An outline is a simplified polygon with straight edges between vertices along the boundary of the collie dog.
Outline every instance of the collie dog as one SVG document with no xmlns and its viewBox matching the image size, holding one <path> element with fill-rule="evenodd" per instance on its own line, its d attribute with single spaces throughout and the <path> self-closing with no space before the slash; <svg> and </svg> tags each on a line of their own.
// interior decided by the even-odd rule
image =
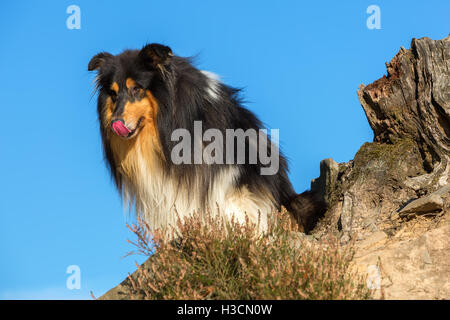
<svg viewBox="0 0 450 320">
<path fill-rule="evenodd" d="M 270 215 L 284 206 L 298 224 L 301 231 L 308 232 L 324 209 L 323 202 L 309 190 L 297 196 L 287 176 L 287 162 L 265 130 L 256 139 L 245 133 L 240 149 L 236 142 L 237 134 L 226 142 L 219 136 L 227 137 L 230 129 L 246 133 L 253 129 L 261 133 L 262 125 L 254 114 L 242 106 L 238 90 L 224 84 L 212 73 L 195 69 L 190 59 L 174 55 L 169 47 L 158 44 L 149 44 L 138 50 L 127 50 L 118 55 L 102 52 L 94 56 L 89 62 L 88 71 L 97 71 L 96 86 L 98 93 L 98 113 L 105 161 L 124 201 L 153 228 L 157 228 L 174 225 L 178 216 L 182 217 L 198 212 L 219 212 L 230 219 L 233 215 L 238 222 L 249 221 L 259 224 L 264 231 Z M 197 153 L 190 154 L 189 143 L 179 155 L 185 161 L 174 160 L 175 149 L 180 150 L 179 136 L 176 132 L 191 134 L 192 143 L 203 150 L 208 149 L 208 140 L 217 147 L 211 156 L 217 161 L 209 161 Z M 266 159 L 275 155 L 277 161 L 274 172 L 262 173 L 270 165 Z M 205 136 L 198 138 L 198 123 L 205 131 Z M 207 131 L 214 133 L 214 139 L 205 137 Z M 261 152 L 263 147 L 268 149 Z"/>
</svg>

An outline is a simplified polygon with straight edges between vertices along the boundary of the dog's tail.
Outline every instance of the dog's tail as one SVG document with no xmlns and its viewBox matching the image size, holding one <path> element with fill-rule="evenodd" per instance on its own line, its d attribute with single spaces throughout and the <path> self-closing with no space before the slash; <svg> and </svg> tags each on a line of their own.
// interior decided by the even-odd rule
<svg viewBox="0 0 450 320">
<path fill-rule="evenodd" d="M 306 233 L 308 233 L 314 228 L 318 221 L 324 214 L 327 208 L 324 199 L 320 195 L 315 192 L 309 191 L 305 191 L 304 193 L 298 194 L 292 198 L 289 203 L 284 207 L 288 210 L 292 217 L 299 227 L 299 231 Z"/>
</svg>

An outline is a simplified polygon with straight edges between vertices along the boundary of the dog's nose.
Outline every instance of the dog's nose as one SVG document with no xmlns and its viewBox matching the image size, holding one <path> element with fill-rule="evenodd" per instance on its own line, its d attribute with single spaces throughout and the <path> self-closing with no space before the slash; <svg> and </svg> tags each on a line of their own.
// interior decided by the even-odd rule
<svg viewBox="0 0 450 320">
<path fill-rule="evenodd" d="M 118 135 L 122 137 L 124 137 L 128 136 L 131 131 L 131 130 L 126 127 L 123 121 L 119 119 L 112 122 L 111 126 L 113 131 Z"/>
</svg>

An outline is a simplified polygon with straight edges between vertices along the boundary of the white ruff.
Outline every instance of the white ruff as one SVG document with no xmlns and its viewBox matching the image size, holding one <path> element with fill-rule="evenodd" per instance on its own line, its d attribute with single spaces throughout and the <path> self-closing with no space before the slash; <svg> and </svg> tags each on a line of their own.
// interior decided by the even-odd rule
<svg viewBox="0 0 450 320">
<path fill-rule="evenodd" d="M 138 214 L 142 216 L 152 229 L 176 225 L 177 217 L 176 211 L 181 219 L 198 211 L 201 206 L 200 182 L 195 187 L 189 190 L 182 186 L 178 187 L 177 179 L 167 176 L 159 166 L 149 166 L 142 155 L 139 146 L 136 151 L 135 177 L 124 177 L 123 192 L 124 202 L 131 208 L 134 202 Z M 275 206 L 269 198 L 249 192 L 247 188 L 235 189 L 235 182 L 240 174 L 236 167 L 231 167 L 217 176 L 210 187 L 210 191 L 207 197 L 206 210 L 213 214 L 218 213 L 231 220 L 233 216 L 240 223 L 244 223 L 247 215 L 249 221 L 259 225 L 259 229 L 262 231 L 267 229 L 268 216 L 275 211 Z M 202 177 L 198 176 L 199 182 Z"/>
</svg>

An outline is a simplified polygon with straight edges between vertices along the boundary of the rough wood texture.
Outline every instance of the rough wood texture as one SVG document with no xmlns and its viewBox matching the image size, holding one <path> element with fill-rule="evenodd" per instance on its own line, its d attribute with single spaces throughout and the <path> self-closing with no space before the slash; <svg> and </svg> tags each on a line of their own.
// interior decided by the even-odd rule
<svg viewBox="0 0 450 320">
<path fill-rule="evenodd" d="M 364 143 L 351 162 L 337 164 L 331 158 L 321 162 L 321 177 L 312 181 L 312 188 L 324 195 L 328 208 L 324 218 L 319 223 L 313 233 L 316 239 L 333 232 L 344 243 L 354 239 L 359 250 L 355 263 L 356 268 L 363 272 L 370 267 L 381 268 L 381 286 L 377 292 L 378 296 L 390 299 L 450 299 L 450 273 L 448 244 L 450 240 L 450 191 L 449 182 L 450 130 L 450 37 L 437 41 L 426 38 L 412 40 L 410 51 L 402 48 L 387 65 L 387 75 L 367 86 L 361 85 L 358 91 L 360 101 L 374 134 L 373 143 Z"/>
<path fill-rule="evenodd" d="M 367 86 L 361 85 L 358 91 L 359 98 L 368 120 L 374 132 L 374 142 L 387 143 L 392 143 L 400 139 L 410 138 L 417 142 L 423 159 L 423 167 L 429 176 L 414 179 L 410 181 L 412 187 L 422 188 L 435 183 L 437 178 L 439 185 L 446 185 L 449 167 L 450 135 L 450 46 L 449 36 L 442 40 L 434 41 L 428 38 L 413 39 L 410 50 L 401 49 L 393 59 L 386 65 L 388 75 Z"/>
</svg>

